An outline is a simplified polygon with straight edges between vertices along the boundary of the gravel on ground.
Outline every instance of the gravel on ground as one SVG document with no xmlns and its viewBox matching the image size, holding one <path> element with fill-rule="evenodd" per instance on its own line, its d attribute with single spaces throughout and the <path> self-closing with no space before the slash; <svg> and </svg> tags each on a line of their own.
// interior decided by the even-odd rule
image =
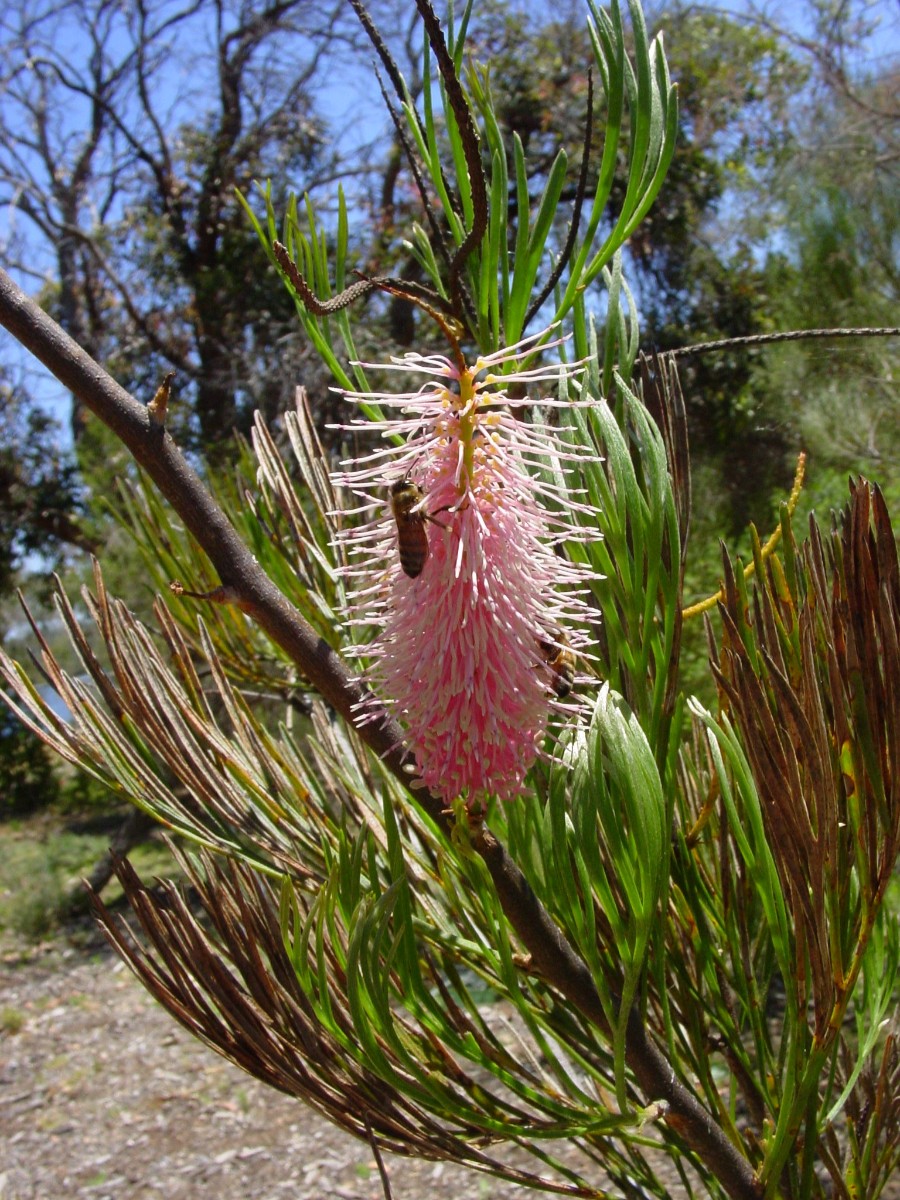
<svg viewBox="0 0 900 1200">
<path fill-rule="evenodd" d="M 384 1200 L 372 1148 L 342 1132 L 297 1101 L 264 1086 L 183 1031 L 113 955 L 55 948 L 26 960 L 11 954 L 0 966 L 0 1200 L 256 1200 Z M 520 1187 L 451 1165 L 386 1157 L 393 1200 L 508 1200 L 524 1195 Z"/>
</svg>

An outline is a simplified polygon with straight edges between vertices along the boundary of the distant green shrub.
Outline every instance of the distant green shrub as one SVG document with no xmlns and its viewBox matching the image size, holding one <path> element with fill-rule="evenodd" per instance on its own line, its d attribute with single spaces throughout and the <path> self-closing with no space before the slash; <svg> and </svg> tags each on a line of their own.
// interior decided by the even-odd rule
<svg viewBox="0 0 900 1200">
<path fill-rule="evenodd" d="M 27 815 L 47 806 L 55 798 L 58 787 L 56 770 L 45 745 L 4 706 L 0 705 L 0 820 Z"/>
</svg>

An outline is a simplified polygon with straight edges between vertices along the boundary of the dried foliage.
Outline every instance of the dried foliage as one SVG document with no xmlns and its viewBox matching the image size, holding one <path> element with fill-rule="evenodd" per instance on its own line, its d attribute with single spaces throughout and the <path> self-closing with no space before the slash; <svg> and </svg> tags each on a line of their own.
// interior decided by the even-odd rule
<svg viewBox="0 0 900 1200">
<path fill-rule="evenodd" d="M 753 593 L 753 633 L 731 565 L 726 563 L 727 597 L 723 607 L 724 647 L 716 675 L 743 743 L 760 798 L 763 821 L 794 928 L 798 993 L 813 1005 L 815 1042 L 821 1044 L 840 1021 L 848 992 L 853 986 L 900 847 L 900 582 L 895 539 L 881 493 L 860 479 L 851 486 L 850 505 L 826 543 L 815 522 L 801 554 L 790 544 L 784 570 L 777 558 L 766 564 L 766 587 Z"/>
</svg>

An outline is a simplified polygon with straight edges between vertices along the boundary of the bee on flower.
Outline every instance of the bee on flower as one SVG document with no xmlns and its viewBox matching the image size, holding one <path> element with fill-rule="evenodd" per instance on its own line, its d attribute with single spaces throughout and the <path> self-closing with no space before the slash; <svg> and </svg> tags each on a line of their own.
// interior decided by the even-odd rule
<svg viewBox="0 0 900 1200">
<path fill-rule="evenodd" d="M 407 355 L 387 367 L 426 376 L 420 390 L 399 395 L 345 393 L 348 400 L 376 402 L 395 415 L 363 426 L 382 433 L 386 444 L 362 459 L 345 464 L 334 480 L 360 497 L 371 520 L 339 534 L 346 548 L 350 624 L 378 627 L 376 638 L 364 647 L 368 682 L 406 729 L 418 776 L 429 790 L 445 799 L 515 798 L 545 738 L 549 711 L 570 693 L 576 655 L 587 647 L 586 622 L 594 616 L 583 597 L 593 572 L 557 553 L 566 538 L 591 536 L 576 516 L 588 512 L 559 481 L 580 453 L 559 441 L 551 425 L 520 419 L 514 408 L 534 402 L 509 397 L 510 383 L 553 385 L 581 370 L 582 364 L 544 366 L 500 375 L 503 365 L 518 362 L 543 334 L 496 354 L 477 357 L 471 364 L 439 356 Z M 551 398 L 541 404 L 569 404 Z"/>
<path fill-rule="evenodd" d="M 423 508 L 426 499 L 420 486 L 405 477 L 391 486 L 391 506 L 397 529 L 399 558 L 401 567 L 405 574 L 411 578 L 417 578 L 424 568 L 429 552 L 429 544 L 424 522 L 436 519 Z"/>
</svg>

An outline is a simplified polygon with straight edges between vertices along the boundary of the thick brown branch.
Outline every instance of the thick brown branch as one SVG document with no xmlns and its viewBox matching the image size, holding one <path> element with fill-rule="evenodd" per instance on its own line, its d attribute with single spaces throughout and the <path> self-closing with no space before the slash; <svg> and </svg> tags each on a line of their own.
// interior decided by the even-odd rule
<svg viewBox="0 0 900 1200">
<path fill-rule="evenodd" d="M 486 831 L 475 845 L 489 869 L 507 919 L 529 951 L 534 972 L 557 988 L 591 1023 L 608 1033 L 608 1023 L 588 966 L 576 954 L 503 847 Z M 747 1161 L 693 1095 L 679 1081 L 672 1065 L 651 1040 L 637 1009 L 630 1010 L 626 1036 L 626 1060 L 646 1097 L 667 1104 L 665 1120 L 715 1173 L 728 1195 L 737 1200 L 758 1200 L 763 1194 Z"/>
<path fill-rule="evenodd" d="M 129 395 L 4 273 L 0 271 L 0 322 L 30 351 L 51 370 L 56 377 L 120 439 L 178 513 L 219 574 L 222 582 L 240 595 L 262 628 L 291 655 L 324 698 L 347 719 L 352 721 L 352 706 L 363 697 L 361 689 L 339 656 L 316 635 L 263 572 L 165 429 L 154 422 L 147 408 Z M 381 754 L 398 740 L 399 729 L 385 733 L 373 725 L 370 741 Z"/>
<path fill-rule="evenodd" d="M 230 587 L 267 635 L 288 653 L 327 701 L 351 724 L 356 724 L 355 709 L 364 691 L 339 655 L 313 631 L 262 570 L 164 428 L 154 424 L 147 409 L 126 392 L 0 270 L 0 322 L 121 440 L 180 516 L 217 571 L 224 586 Z M 485 829 L 478 838 L 478 848 L 490 872 L 504 912 L 543 977 L 596 1027 L 605 1030 L 608 1026 L 591 973 L 558 928 L 504 847 Z M 667 1104 L 666 1120 L 713 1171 L 732 1200 L 759 1200 L 761 1193 L 750 1166 L 692 1094 L 677 1079 L 673 1067 L 651 1041 L 636 1009 L 628 1020 L 627 1059 L 646 1098 Z M 401 780 L 410 778 L 404 769 L 402 731 L 394 722 L 366 723 L 359 734 Z M 419 792 L 416 797 L 436 823 L 447 830 L 448 820 L 441 800 Z"/>
</svg>

